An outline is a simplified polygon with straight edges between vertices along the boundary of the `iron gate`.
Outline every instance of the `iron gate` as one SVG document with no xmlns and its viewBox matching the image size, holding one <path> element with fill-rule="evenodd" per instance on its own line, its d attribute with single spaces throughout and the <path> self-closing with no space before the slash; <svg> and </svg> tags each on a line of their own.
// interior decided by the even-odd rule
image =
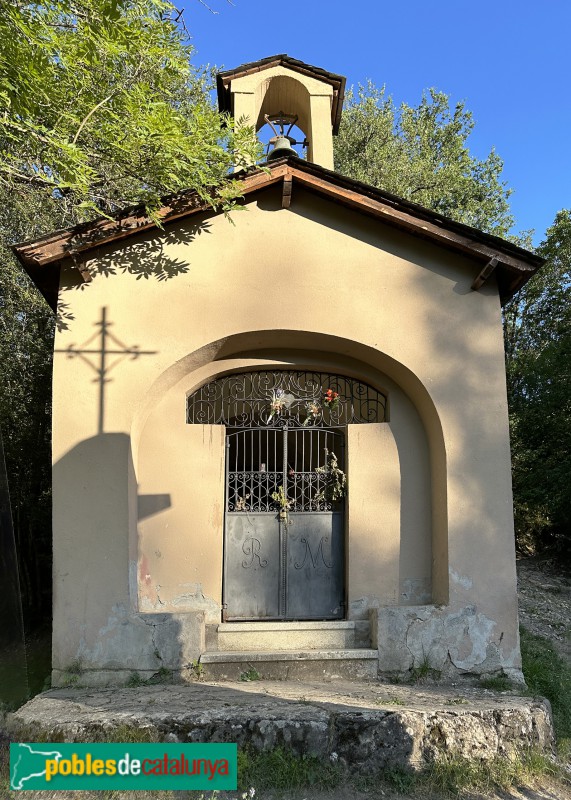
<svg viewBox="0 0 571 800">
<path fill-rule="evenodd" d="M 344 491 L 332 492 L 334 474 L 344 482 L 344 432 L 349 424 L 376 423 L 386 421 L 387 397 L 379 390 L 355 378 L 329 372 L 287 369 L 232 373 L 218 377 L 198 388 L 187 399 L 187 421 L 191 424 L 225 425 L 227 429 L 225 532 L 224 545 L 223 617 L 228 620 L 289 619 L 336 619 L 344 617 Z"/>
<path fill-rule="evenodd" d="M 344 501 L 327 496 L 331 478 L 330 466 L 333 453 L 340 469 L 344 469 L 344 431 L 321 428 L 290 428 L 286 425 L 282 428 L 253 428 L 234 430 L 227 435 L 224 591 L 224 620 L 284 620 L 338 619 L 344 617 Z"/>
</svg>

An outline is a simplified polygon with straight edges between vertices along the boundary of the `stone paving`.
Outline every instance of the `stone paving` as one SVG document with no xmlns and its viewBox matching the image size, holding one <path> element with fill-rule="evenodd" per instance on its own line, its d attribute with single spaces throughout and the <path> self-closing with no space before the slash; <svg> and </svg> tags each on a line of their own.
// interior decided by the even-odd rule
<svg viewBox="0 0 571 800">
<path fill-rule="evenodd" d="M 37 696 L 11 716 L 8 723 L 17 739 L 17 734 L 70 741 L 113 740 L 114 730 L 126 726 L 147 732 L 153 741 L 187 742 L 228 741 L 260 751 L 283 745 L 301 754 L 338 759 L 360 772 L 387 767 L 415 769 L 442 755 L 452 753 L 471 758 L 486 759 L 533 747 L 549 752 L 553 749 L 553 732 L 548 702 L 475 688 L 430 686 L 411 687 L 373 682 L 296 683 L 292 682 L 252 681 L 229 683 L 200 682 L 183 685 L 157 685 L 117 689 L 55 689 Z"/>
</svg>

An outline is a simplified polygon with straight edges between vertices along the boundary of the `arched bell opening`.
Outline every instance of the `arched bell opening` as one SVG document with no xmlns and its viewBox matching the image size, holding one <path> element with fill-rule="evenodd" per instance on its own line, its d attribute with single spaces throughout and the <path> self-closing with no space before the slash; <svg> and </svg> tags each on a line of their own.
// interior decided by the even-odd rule
<svg viewBox="0 0 571 800">
<path fill-rule="evenodd" d="M 307 135 L 309 131 L 311 111 L 309 90 L 296 78 L 285 75 L 278 75 L 259 82 L 256 92 L 256 103 L 257 109 L 256 128 L 258 132 L 267 122 L 267 115 L 274 115 L 278 113 L 295 116 L 300 129 Z"/>
</svg>

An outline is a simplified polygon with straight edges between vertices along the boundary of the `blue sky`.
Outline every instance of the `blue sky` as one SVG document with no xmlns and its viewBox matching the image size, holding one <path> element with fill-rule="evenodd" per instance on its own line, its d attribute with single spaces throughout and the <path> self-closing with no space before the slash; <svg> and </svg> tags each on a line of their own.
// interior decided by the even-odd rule
<svg viewBox="0 0 571 800">
<path fill-rule="evenodd" d="M 567 0 L 478 0 L 437 0 L 431 3 L 418 0 L 388 3 L 373 0 L 288 2 L 284 0 L 219 0 L 205 0 L 217 14 L 212 14 L 197 0 L 186 0 L 184 17 L 196 49 L 195 64 L 212 64 L 227 69 L 280 52 L 347 77 L 348 86 L 371 79 L 378 85 L 385 84 L 397 105 L 403 101 L 416 106 L 425 88 L 434 87 L 449 94 L 452 104 L 463 99 L 477 122 L 469 143 L 471 153 L 483 159 L 493 146 L 504 161 L 504 178 L 514 191 L 510 202 L 516 221 L 515 231 L 535 228 L 535 243 L 539 243 L 558 210 L 571 207 L 571 2 Z"/>
</svg>

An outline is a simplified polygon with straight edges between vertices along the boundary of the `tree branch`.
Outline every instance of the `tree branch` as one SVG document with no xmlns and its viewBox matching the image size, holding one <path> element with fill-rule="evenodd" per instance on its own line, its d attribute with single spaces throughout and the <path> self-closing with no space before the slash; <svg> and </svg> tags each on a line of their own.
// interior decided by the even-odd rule
<svg viewBox="0 0 571 800">
<path fill-rule="evenodd" d="M 26 185 L 36 185 L 43 188 L 50 188 L 54 190 L 58 188 L 57 184 L 53 181 L 42 177 L 36 174 L 34 175 L 28 175 L 21 173 L 6 165 L 0 165 L 0 180 L 2 175 L 9 176 L 17 182 Z M 5 185 L 9 185 L 9 181 L 5 180 Z"/>
<path fill-rule="evenodd" d="M 199 0 L 197 1 L 213 14 L 218 16 L 219 12 L 214 10 L 203 0 Z"/>
<path fill-rule="evenodd" d="M 198 2 L 214 15 L 218 15 L 220 13 L 219 12 L 211 8 L 205 1 L 206 0 L 198 0 Z M 228 4 L 232 6 L 236 5 L 231 1 L 233 0 L 227 0 Z"/>
<path fill-rule="evenodd" d="M 410 194 L 411 197 L 420 191 L 430 191 L 435 189 L 436 188 L 436 184 L 432 184 L 430 185 L 420 185 L 411 190 L 409 194 Z"/>
<path fill-rule="evenodd" d="M 75 145 L 80 134 L 82 129 L 93 114 L 113 97 L 117 93 L 117 89 L 101 101 L 92 109 L 88 113 L 85 117 L 80 124 L 78 129 L 72 141 L 72 144 Z"/>
</svg>

